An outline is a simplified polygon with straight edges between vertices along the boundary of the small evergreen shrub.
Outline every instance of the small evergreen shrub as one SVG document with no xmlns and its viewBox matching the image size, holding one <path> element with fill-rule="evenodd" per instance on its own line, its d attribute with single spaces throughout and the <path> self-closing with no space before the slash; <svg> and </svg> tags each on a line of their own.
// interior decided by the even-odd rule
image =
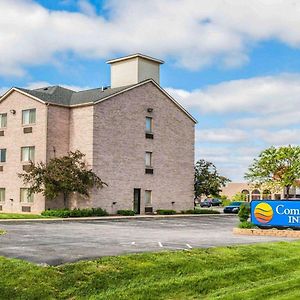
<svg viewBox="0 0 300 300">
<path fill-rule="evenodd" d="M 185 214 L 220 214 L 220 212 L 212 209 L 196 209 L 194 210 L 189 210 L 182 212 Z"/>
<path fill-rule="evenodd" d="M 118 215 L 127 216 L 134 216 L 135 214 L 135 212 L 131 210 L 118 210 L 117 213 Z"/>
<path fill-rule="evenodd" d="M 64 218 L 75 217 L 83 217 L 102 216 L 107 216 L 108 214 L 106 211 L 100 208 L 89 208 L 81 209 L 77 208 L 72 210 L 68 209 L 52 209 L 46 210 L 41 213 L 41 215 L 45 216 L 54 217 Z"/>
<path fill-rule="evenodd" d="M 160 209 L 156 211 L 158 215 L 175 215 L 176 213 L 176 211 L 174 210 L 162 209 Z"/>
<path fill-rule="evenodd" d="M 248 221 L 248 220 L 250 216 L 250 208 L 249 204 L 245 204 L 245 203 L 241 205 L 238 215 L 240 222 L 244 222 Z"/>
<path fill-rule="evenodd" d="M 240 223 L 238 227 L 241 228 L 248 229 L 255 228 L 255 225 L 248 221 L 244 221 Z"/>
</svg>

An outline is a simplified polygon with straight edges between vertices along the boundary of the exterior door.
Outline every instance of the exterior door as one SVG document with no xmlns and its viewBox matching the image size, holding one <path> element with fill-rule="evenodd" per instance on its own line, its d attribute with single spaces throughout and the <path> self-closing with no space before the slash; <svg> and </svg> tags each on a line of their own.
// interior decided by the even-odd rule
<svg viewBox="0 0 300 300">
<path fill-rule="evenodd" d="M 140 210 L 141 194 L 141 189 L 134 189 L 134 202 L 133 207 L 135 214 L 140 214 Z"/>
</svg>

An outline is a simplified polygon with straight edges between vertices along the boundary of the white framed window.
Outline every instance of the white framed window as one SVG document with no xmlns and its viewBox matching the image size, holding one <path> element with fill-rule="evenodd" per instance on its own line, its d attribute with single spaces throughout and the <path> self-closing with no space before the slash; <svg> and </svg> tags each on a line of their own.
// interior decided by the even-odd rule
<svg viewBox="0 0 300 300">
<path fill-rule="evenodd" d="M 34 146 L 30 146 L 28 147 L 22 147 L 21 150 L 21 161 L 23 162 L 27 162 L 31 161 L 34 162 L 35 156 L 35 148 Z"/>
<path fill-rule="evenodd" d="M 0 128 L 6 128 L 7 126 L 7 113 L 1 113 L 0 116 Z"/>
<path fill-rule="evenodd" d="M 5 188 L 0 188 L 0 203 L 6 202 L 5 201 Z"/>
<path fill-rule="evenodd" d="M 21 188 L 20 191 L 20 202 L 23 203 L 33 203 L 34 201 L 34 196 L 32 193 L 30 196 L 28 189 L 29 188 Z"/>
<path fill-rule="evenodd" d="M 23 110 L 22 113 L 22 125 L 27 125 L 34 124 L 36 121 L 36 109 L 30 109 L 26 110 Z"/>
<path fill-rule="evenodd" d="M 146 117 L 146 132 L 151 133 L 152 133 L 152 129 L 153 121 L 151 117 Z"/>
<path fill-rule="evenodd" d="M 152 165 L 152 152 L 145 152 L 145 164 L 147 167 L 151 167 Z"/>
<path fill-rule="evenodd" d="M 145 190 L 145 206 L 147 207 L 151 207 L 152 205 L 152 191 L 150 190 Z"/>
<path fill-rule="evenodd" d="M 0 149 L 0 162 L 6 162 L 6 149 Z"/>
</svg>

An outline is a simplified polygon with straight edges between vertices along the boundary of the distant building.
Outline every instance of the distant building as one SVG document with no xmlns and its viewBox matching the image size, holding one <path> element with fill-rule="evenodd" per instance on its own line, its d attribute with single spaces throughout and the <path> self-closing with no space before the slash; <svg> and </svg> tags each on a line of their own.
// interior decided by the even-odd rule
<svg viewBox="0 0 300 300">
<path fill-rule="evenodd" d="M 36 89 L 12 88 L 0 98 L 0 210 L 4 212 L 30 212 L 39 213 L 48 208 L 58 208 L 63 206 L 62 196 L 53 201 L 46 198 L 41 194 L 28 195 L 27 188 L 17 174 L 23 172 L 30 162 L 46 162 L 55 156 L 59 157 L 70 151 L 79 150 L 85 154 L 89 165 L 109 186 L 99 190 L 92 190 L 89 198 L 80 197 L 75 194 L 70 197 L 70 207 L 102 207 L 112 214 L 121 209 L 132 209 L 138 214 L 151 213 L 158 209 L 173 209 L 179 211 L 193 208 L 194 146 L 195 119 L 159 85 L 160 79 L 160 66 L 164 61 L 140 54 L 133 55 L 108 61 L 111 66 L 111 86 L 76 92 L 59 86 L 53 86 Z"/>
<path fill-rule="evenodd" d="M 240 193 L 244 193 L 247 197 L 247 201 L 255 200 L 270 199 L 276 200 L 285 198 L 285 192 L 279 193 L 271 193 L 271 192 L 267 190 L 263 190 L 251 187 L 252 186 L 247 183 L 238 183 L 232 182 L 225 185 L 227 186 L 222 189 L 221 195 L 226 195 L 230 200 L 235 194 Z M 297 199 L 295 198 L 300 198 L 300 188 L 296 188 L 292 187 L 290 190 L 290 198 Z"/>
</svg>

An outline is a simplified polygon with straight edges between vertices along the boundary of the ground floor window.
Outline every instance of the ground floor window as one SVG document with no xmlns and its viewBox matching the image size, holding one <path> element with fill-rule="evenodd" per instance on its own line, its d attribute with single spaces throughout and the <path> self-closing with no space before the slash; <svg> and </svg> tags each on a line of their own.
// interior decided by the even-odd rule
<svg viewBox="0 0 300 300">
<path fill-rule="evenodd" d="M 146 190 L 145 193 L 145 206 L 148 207 L 150 206 L 151 208 L 152 204 L 152 191 L 148 190 Z"/>
<path fill-rule="evenodd" d="M 32 193 L 30 196 L 28 189 L 29 188 L 21 188 L 20 191 L 20 202 L 23 203 L 33 203 L 34 199 L 34 195 Z"/>
<path fill-rule="evenodd" d="M 5 202 L 5 188 L 0 188 L 0 202 Z"/>
</svg>

